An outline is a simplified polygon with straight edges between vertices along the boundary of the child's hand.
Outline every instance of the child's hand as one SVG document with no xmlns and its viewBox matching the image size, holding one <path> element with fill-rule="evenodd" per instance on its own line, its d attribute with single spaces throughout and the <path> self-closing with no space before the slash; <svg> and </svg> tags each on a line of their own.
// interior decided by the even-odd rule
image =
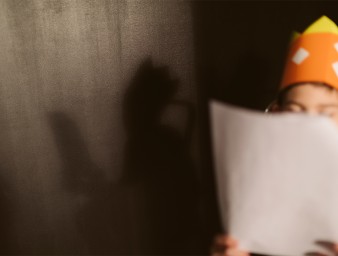
<svg viewBox="0 0 338 256">
<path fill-rule="evenodd" d="M 326 249 L 327 251 L 327 253 L 312 252 L 306 253 L 306 256 L 329 256 L 327 255 L 334 256 L 338 256 L 338 244 L 336 243 L 325 241 L 316 241 L 315 243 L 321 247 Z"/>
<path fill-rule="evenodd" d="M 217 235 L 214 240 L 211 251 L 211 256 L 249 256 L 249 253 L 245 251 L 239 249 L 237 240 L 229 236 L 228 236 L 221 234 L 222 235 Z"/>
</svg>

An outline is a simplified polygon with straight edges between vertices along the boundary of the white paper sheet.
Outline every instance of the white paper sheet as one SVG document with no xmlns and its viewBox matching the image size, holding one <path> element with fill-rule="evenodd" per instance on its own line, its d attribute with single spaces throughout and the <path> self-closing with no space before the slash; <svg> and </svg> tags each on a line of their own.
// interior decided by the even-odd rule
<svg viewBox="0 0 338 256">
<path fill-rule="evenodd" d="M 214 101 L 210 103 L 214 162 L 216 173 L 219 202 L 225 229 L 239 241 L 241 247 L 251 252 L 272 255 L 279 255 L 298 256 L 313 251 L 321 251 L 319 246 L 313 243 L 318 240 L 333 241 L 338 242 L 338 129 L 331 120 L 325 117 L 318 117 L 300 114 L 268 114 L 236 108 Z"/>
</svg>

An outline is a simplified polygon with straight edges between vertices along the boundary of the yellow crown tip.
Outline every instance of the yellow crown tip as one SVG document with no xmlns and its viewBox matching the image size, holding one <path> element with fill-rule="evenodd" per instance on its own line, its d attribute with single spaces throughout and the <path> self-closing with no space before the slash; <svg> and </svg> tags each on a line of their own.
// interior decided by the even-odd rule
<svg viewBox="0 0 338 256">
<path fill-rule="evenodd" d="M 290 42 L 291 43 L 295 41 L 301 34 L 299 32 L 295 31 L 293 31 L 291 35 Z"/>
<path fill-rule="evenodd" d="M 309 26 L 303 33 L 303 34 L 318 33 L 329 33 L 338 34 L 338 28 L 336 24 L 329 18 L 327 16 L 323 15 Z"/>
</svg>

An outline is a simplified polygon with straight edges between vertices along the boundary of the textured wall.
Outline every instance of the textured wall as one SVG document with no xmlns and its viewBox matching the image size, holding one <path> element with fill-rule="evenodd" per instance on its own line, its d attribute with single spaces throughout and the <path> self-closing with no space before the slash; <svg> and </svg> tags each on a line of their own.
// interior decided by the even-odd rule
<svg viewBox="0 0 338 256">
<path fill-rule="evenodd" d="M 196 100 L 193 67 L 192 19 L 190 5 L 187 1 L 86 0 L 0 0 L 0 7 L 0 164 L 0 218 L 1 242 L 0 253 L 91 253 L 179 253 L 198 250 L 192 231 L 197 218 L 198 196 L 197 143 L 193 117 Z"/>
</svg>

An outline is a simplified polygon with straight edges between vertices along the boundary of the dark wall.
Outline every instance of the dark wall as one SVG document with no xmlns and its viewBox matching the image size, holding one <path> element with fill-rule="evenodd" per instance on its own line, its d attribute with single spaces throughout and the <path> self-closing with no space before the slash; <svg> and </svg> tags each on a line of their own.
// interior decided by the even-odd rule
<svg viewBox="0 0 338 256">
<path fill-rule="evenodd" d="M 180 254 L 207 254 L 214 233 L 222 231 L 218 214 L 211 158 L 207 102 L 211 97 L 249 108 L 263 109 L 274 96 L 280 77 L 290 32 L 294 29 L 301 30 L 323 13 L 338 21 L 335 2 L 296 2 L 236 1 L 94 0 L 1 0 L 0 5 L 0 151 L 0 254 L 140 254 L 147 255 Z"/>
<path fill-rule="evenodd" d="M 200 174 L 196 113 L 197 97 L 195 79 L 191 6 L 187 1 L 81 0 L 1 0 L 0 5 L 0 153 L 0 254 L 71 254 L 148 255 L 201 253 L 201 245 L 197 241 L 200 231 L 198 218 L 200 214 L 199 192 Z"/>
<path fill-rule="evenodd" d="M 274 98 L 282 75 L 283 67 L 291 34 L 295 30 L 301 32 L 310 24 L 321 16 L 326 15 L 338 24 L 338 3 L 334 1 L 193 1 L 193 24 L 194 28 L 196 73 L 199 98 L 199 112 L 201 116 L 199 124 L 201 135 L 201 153 L 204 157 L 201 166 L 203 175 L 206 207 L 205 214 L 206 240 L 211 241 L 216 232 L 223 232 L 218 214 L 210 142 L 208 103 L 209 99 L 216 99 L 242 107 L 259 110 L 263 110 Z"/>
</svg>

